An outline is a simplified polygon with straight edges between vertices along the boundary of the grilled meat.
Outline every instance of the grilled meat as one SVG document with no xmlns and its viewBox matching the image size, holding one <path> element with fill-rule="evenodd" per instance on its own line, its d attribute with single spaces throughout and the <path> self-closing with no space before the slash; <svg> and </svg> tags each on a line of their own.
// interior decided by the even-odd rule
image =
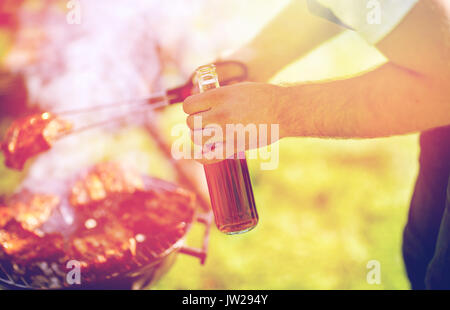
<svg viewBox="0 0 450 310">
<path fill-rule="evenodd" d="M 26 161 L 30 158 L 50 149 L 53 142 L 58 138 L 72 130 L 72 123 L 61 119 L 56 116 L 48 113 L 34 115 L 15 121 L 8 130 L 2 145 L 2 150 L 5 156 L 5 164 L 10 168 L 18 170 L 23 169 Z"/>
<path fill-rule="evenodd" d="M 42 260 L 50 260 L 64 255 L 63 248 L 63 239 L 61 235 L 57 234 L 48 234 L 42 237 L 24 228 L 21 223 L 13 219 L 10 221 L 0 229 L 0 258 L 4 258 L 1 254 L 5 255 L 14 260 L 14 262 L 22 265 L 29 264 L 35 261 Z"/>
<path fill-rule="evenodd" d="M 194 217 L 195 203 L 193 194 L 161 180 L 141 176 L 114 163 L 104 163 L 94 167 L 77 180 L 69 192 L 69 197 L 37 194 L 24 191 L 14 196 L 7 207 L 0 207 L 0 267 L 8 264 L 13 272 L 20 270 L 21 275 L 27 276 L 28 281 L 40 287 L 56 287 L 65 285 L 66 262 L 70 260 L 77 260 L 81 263 L 83 281 L 87 284 L 97 283 L 116 276 L 136 271 L 162 259 L 185 234 Z M 65 198 L 71 201 L 75 216 L 73 233 L 65 237 L 58 233 L 42 234 L 38 228 L 47 221 Z M 49 277 L 44 273 L 52 273 Z"/>
<path fill-rule="evenodd" d="M 30 231 L 34 231 L 40 227 L 45 222 L 46 222 L 54 210 L 58 207 L 60 201 L 59 196 L 39 194 L 34 194 L 26 190 L 22 190 L 19 194 L 14 195 L 11 199 L 9 205 L 9 211 L 16 220 L 21 223 L 24 228 Z"/>
<path fill-rule="evenodd" d="M 103 163 L 96 166 L 88 172 L 88 174 L 76 182 L 72 189 L 70 197 L 70 201 L 73 206 L 85 206 L 97 201 L 101 201 L 109 197 L 115 196 L 127 194 L 132 194 L 137 190 L 144 190 L 143 180 L 139 174 L 131 170 L 122 168 L 121 166 L 115 163 Z"/>
<path fill-rule="evenodd" d="M 9 208 L 7 207 L 0 207 L 0 229 L 4 227 L 13 217 L 13 216 Z"/>
</svg>

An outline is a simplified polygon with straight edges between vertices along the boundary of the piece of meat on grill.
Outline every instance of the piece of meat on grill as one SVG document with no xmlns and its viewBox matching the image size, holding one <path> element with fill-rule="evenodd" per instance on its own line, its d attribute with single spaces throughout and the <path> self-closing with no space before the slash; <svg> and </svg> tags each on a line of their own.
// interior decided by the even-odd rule
<svg viewBox="0 0 450 310">
<path fill-rule="evenodd" d="M 50 149 L 54 141 L 60 137 L 68 133 L 72 130 L 72 124 L 50 113 L 46 112 L 41 114 L 32 115 L 15 121 L 8 130 L 2 145 L 2 150 L 5 156 L 5 165 L 10 168 L 18 170 L 23 169 L 26 161 L 30 158 Z"/>
<path fill-rule="evenodd" d="M 24 228 L 31 231 L 34 231 L 43 225 L 48 220 L 52 213 L 58 206 L 60 202 L 60 198 L 54 195 L 40 194 L 36 194 L 32 193 L 27 190 L 23 190 L 12 197 L 9 203 L 9 212 L 17 221 L 21 223 Z"/>
<path fill-rule="evenodd" d="M 9 208 L 7 207 L 0 207 L 0 229 L 8 223 L 13 217 L 13 216 Z"/>
<path fill-rule="evenodd" d="M 13 258 L 14 262 L 25 265 L 35 261 L 47 261 L 56 259 L 64 256 L 63 247 L 64 243 L 63 238 L 60 234 L 48 234 L 43 237 L 41 237 L 23 227 L 21 223 L 13 219 L 0 229 L 0 258 L 5 260 L 5 255 L 8 257 Z"/>
<path fill-rule="evenodd" d="M 104 273 L 110 272 L 115 269 L 116 272 L 120 272 L 126 265 L 130 263 L 130 258 L 136 254 L 136 248 L 133 233 L 116 220 L 111 219 L 91 229 L 84 229 L 76 234 L 70 241 L 70 256 L 75 259 L 81 262 L 85 276 L 89 276 L 93 273 L 98 275 Z"/>
<path fill-rule="evenodd" d="M 195 195 L 173 184 L 146 176 L 142 176 L 116 163 L 104 163 L 87 170 L 68 191 L 53 195 L 45 195 L 22 191 L 11 198 L 8 202 L 8 207 L 0 207 L 0 266 L 8 266 L 9 273 L 18 273 L 14 268 L 19 268 L 21 275 L 39 287 L 48 286 L 41 275 L 47 272 L 57 279 L 56 287 L 67 286 L 65 279 L 67 261 L 74 260 L 80 262 L 83 284 L 99 283 L 117 276 L 132 273 L 141 272 L 151 265 L 159 262 L 167 255 L 179 247 L 183 238 L 194 219 L 195 209 Z M 54 212 L 64 204 L 68 198 L 73 202 L 74 220 L 64 236 L 58 233 L 42 233 L 40 225 L 55 219 Z M 55 273 L 40 267 L 44 266 L 57 266 Z"/>
<path fill-rule="evenodd" d="M 107 198 L 111 198 L 118 199 L 120 195 L 129 194 L 133 194 L 135 191 L 144 189 L 143 181 L 140 175 L 132 170 L 121 166 L 120 164 L 112 162 L 106 162 L 95 166 L 85 175 L 82 178 L 78 179 L 72 188 L 69 200 L 74 207 L 86 206 L 94 202 L 102 201 Z"/>
<path fill-rule="evenodd" d="M 120 206 L 118 215 L 123 223 L 137 234 L 140 234 L 148 237 L 161 234 L 165 234 L 175 240 L 184 234 L 185 229 L 187 229 L 185 221 L 193 216 L 195 201 L 194 197 L 189 193 L 181 190 L 175 191 L 166 191 L 162 190 L 156 191 L 147 190 L 135 194 L 122 201 Z"/>
<path fill-rule="evenodd" d="M 74 183 L 70 196 L 70 203 L 77 208 L 77 212 L 83 216 L 85 221 L 91 219 L 99 224 L 119 218 L 123 225 L 138 234 L 150 236 L 169 232 L 174 241 L 181 236 L 187 228 L 184 221 L 193 217 L 195 202 L 195 196 L 190 192 L 163 181 L 148 177 L 142 177 L 137 173 L 116 163 L 110 162 L 99 164 L 91 169 Z"/>
</svg>

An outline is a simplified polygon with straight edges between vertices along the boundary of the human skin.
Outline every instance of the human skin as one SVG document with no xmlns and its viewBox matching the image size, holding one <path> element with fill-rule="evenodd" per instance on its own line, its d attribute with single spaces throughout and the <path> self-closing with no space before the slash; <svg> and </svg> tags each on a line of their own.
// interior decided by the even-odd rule
<svg viewBox="0 0 450 310">
<path fill-rule="evenodd" d="M 276 72 L 297 58 L 302 56 L 320 44 L 340 32 L 339 27 L 312 15 L 308 12 L 304 1 L 295 1 L 270 24 L 248 45 L 230 57 L 243 61 L 249 66 L 250 78 L 253 82 L 228 86 L 189 97 L 182 106 L 188 115 L 187 124 L 193 131 L 193 116 L 201 116 L 204 128 L 213 123 L 225 129 L 226 124 L 280 124 L 280 138 L 291 137 L 372 138 L 418 132 L 450 124 L 450 20 L 450 7 L 444 0 L 429 0 L 419 2 L 396 28 L 376 46 L 388 58 L 388 62 L 377 68 L 357 76 L 341 80 L 306 83 L 284 87 L 264 83 Z M 200 158 L 201 163 L 211 163 L 219 160 Z M 276 33 L 284 40 L 277 45 Z M 294 24 L 302 19 L 302 27 Z"/>
</svg>

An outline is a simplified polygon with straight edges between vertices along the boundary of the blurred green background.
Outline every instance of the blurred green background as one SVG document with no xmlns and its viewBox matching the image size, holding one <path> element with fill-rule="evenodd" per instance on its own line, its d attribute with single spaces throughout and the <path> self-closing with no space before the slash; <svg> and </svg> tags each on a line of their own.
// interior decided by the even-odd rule
<svg viewBox="0 0 450 310">
<path fill-rule="evenodd" d="M 402 230 L 406 221 L 408 206 L 418 168 L 418 135 L 407 136 L 361 141 L 341 141 L 298 138 L 284 140 L 279 143 L 279 167 L 272 171 L 262 171 L 258 160 L 249 160 L 255 196 L 260 217 L 260 222 L 256 229 L 244 235 L 228 236 L 219 233 L 216 227 L 212 230 L 207 261 L 202 267 L 196 259 L 183 255 L 179 256 L 173 268 L 154 288 L 159 289 L 408 289 L 409 285 L 405 273 L 401 255 Z M 384 58 L 374 48 L 367 46 L 355 33 L 347 32 L 322 46 L 275 77 L 271 82 L 282 84 L 347 76 L 366 70 L 383 62 Z M 148 153 L 154 163 L 150 164 L 152 174 L 164 176 L 169 169 L 157 162 L 156 149 L 144 131 L 138 128 L 132 128 L 107 138 L 99 137 L 108 148 L 103 159 L 115 159 L 128 156 L 130 150 Z M 0 194 L 11 193 L 24 175 L 0 167 Z M 164 126 L 169 134 L 172 125 L 185 122 L 185 115 L 178 105 L 164 112 Z M 371 285 L 366 282 L 367 264 L 371 260 L 378 260 L 381 264 L 381 285 Z M 199 245 L 204 231 L 196 226 L 188 237 L 188 244 Z M 266 2 L 261 11 L 255 10 L 251 16 L 266 16 L 273 8 Z M 8 40 L 0 35 L 1 51 L 7 50 Z"/>
<path fill-rule="evenodd" d="M 407 218 L 408 207 L 418 169 L 418 135 L 382 139 L 341 141 L 299 138 L 283 140 L 279 143 L 280 151 L 280 166 L 272 171 L 262 171 L 258 160 L 249 160 L 260 222 L 256 229 L 244 235 L 229 237 L 214 229 L 211 237 L 207 263 L 201 267 L 194 258 L 180 256 L 175 266 L 157 285 L 157 289 L 409 289 L 409 284 L 405 274 L 401 251 L 402 231 Z M 286 69 L 273 79 L 273 83 L 290 83 L 308 80 L 317 80 L 350 75 L 366 70 L 385 61 L 384 57 L 353 33 L 346 32 Z M 367 264 L 372 259 L 381 263 L 381 285 L 371 285 L 367 283 Z M 173 123 L 184 121 L 184 115 L 177 108 L 167 112 Z M 202 232 L 201 228 L 190 235 L 190 243 L 199 244 Z"/>
<path fill-rule="evenodd" d="M 413 136 L 364 142 L 322 141 L 310 139 L 293 139 L 280 143 L 280 165 L 278 169 L 270 172 L 260 170 L 257 162 L 250 161 L 252 178 L 260 220 L 258 227 L 244 235 L 231 237 L 222 234 L 214 229 L 211 237 L 208 258 L 205 266 L 200 266 L 197 260 L 181 255 L 174 267 L 159 283 L 156 288 L 165 289 L 409 289 L 401 257 L 401 236 L 416 171 L 417 139 Z M 368 261 L 376 259 L 381 263 L 381 285 L 369 285 L 366 280 Z M 196 231 L 190 243 L 198 245 L 202 231 Z"/>
</svg>

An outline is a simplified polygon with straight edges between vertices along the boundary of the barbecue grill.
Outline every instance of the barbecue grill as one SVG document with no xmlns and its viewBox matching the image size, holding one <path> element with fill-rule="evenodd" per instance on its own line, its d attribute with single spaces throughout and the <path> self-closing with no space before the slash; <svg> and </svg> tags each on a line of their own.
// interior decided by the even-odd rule
<svg viewBox="0 0 450 310">
<path fill-rule="evenodd" d="M 71 289 L 129 289 L 138 290 L 151 287 L 154 284 L 172 267 L 178 254 L 180 253 L 198 258 L 203 264 L 206 258 L 209 230 L 211 223 L 211 215 L 202 215 L 197 217 L 196 221 L 205 226 L 204 240 L 202 248 L 196 248 L 190 247 L 185 244 L 185 236 L 169 248 L 158 260 L 148 265 L 139 266 L 134 270 L 126 273 L 115 275 L 96 283 L 76 285 L 64 288 Z M 3 261 L 0 264 L 0 287 L 7 289 L 53 289 L 62 287 L 56 287 L 51 285 L 51 279 L 60 276 L 62 271 L 65 275 L 67 271 L 63 271 L 48 265 L 48 262 L 41 262 L 38 266 L 35 276 L 40 276 L 44 280 L 40 286 L 30 284 L 24 275 L 17 273 L 11 263 Z"/>
<path fill-rule="evenodd" d="M 13 289 L 140 289 L 151 286 L 169 270 L 179 253 L 197 257 L 202 264 L 205 262 L 212 216 L 208 199 L 196 185 L 193 176 L 189 174 L 189 164 L 185 161 L 171 161 L 180 183 L 196 194 L 198 208 L 193 206 L 193 212 L 179 221 L 182 226 L 181 230 L 176 225 L 170 230 L 157 228 L 152 232 L 159 236 L 150 244 L 144 244 L 131 252 L 137 252 L 130 256 L 128 248 L 119 253 L 120 259 L 112 258 L 111 268 L 104 270 L 97 264 L 85 264 L 84 268 L 90 269 L 88 280 L 78 285 L 68 285 L 64 278 L 68 272 L 66 264 L 70 259 L 65 251 L 62 256 L 61 249 L 49 246 L 64 242 L 59 236 L 47 235 L 34 243 L 43 253 L 56 251 L 57 260 L 36 256 L 29 262 L 16 262 L 11 255 L 2 254 L 2 229 L 17 233 L 18 239 L 34 233 L 33 229 L 25 230 L 23 222 L 14 222 L 5 228 L 0 225 L 0 285 Z M 59 120 L 50 113 L 46 112 L 15 123 L 10 130 L 3 148 L 10 157 L 10 165 L 15 168 L 21 168 L 26 160 L 33 155 L 49 149 L 53 140 L 61 134 L 75 134 L 70 129 L 71 125 Z M 185 85 L 168 91 L 164 98 L 154 97 L 140 101 L 152 108 L 154 103 L 165 105 L 181 101 L 192 93 L 193 84 L 191 78 Z M 180 188 L 174 184 L 144 176 L 145 189 L 138 188 L 136 193 L 124 191 L 130 199 L 137 195 L 143 195 L 147 192 L 162 192 L 179 194 Z M 171 158 L 171 147 L 155 124 L 152 113 L 144 126 L 166 158 Z M 186 245 L 186 236 L 194 222 L 206 226 L 202 248 L 193 248 Z M 238 62 L 224 62 L 223 65 L 231 65 L 237 67 L 240 74 L 227 80 L 225 84 L 236 82 L 246 78 L 246 68 Z M 81 190 L 76 183 L 72 190 L 89 192 L 89 188 L 96 189 L 98 180 L 90 180 L 89 178 L 82 183 Z M 122 218 L 118 224 L 108 219 L 103 221 L 106 226 L 116 224 L 118 226 L 110 228 L 110 232 L 121 231 L 128 219 Z M 163 204 L 149 211 L 142 211 L 142 216 L 157 217 L 165 205 Z M 72 206 L 80 202 L 66 193 L 59 193 L 59 200 L 69 200 Z M 103 197 L 102 204 L 116 204 L 117 195 Z M 77 231 L 77 223 L 58 230 L 65 232 Z M 93 203 L 87 203 L 88 207 L 79 205 L 78 208 L 89 214 L 97 210 L 89 210 Z M 109 174 L 116 170 L 114 165 L 107 165 L 103 172 Z M 102 236 L 91 236 L 93 244 L 102 242 Z M 105 264 L 109 264 L 109 260 L 101 255 L 97 258 Z M 142 220 L 140 226 L 151 225 L 151 221 Z M 94 128 L 103 124 L 99 123 L 86 127 L 82 130 Z M 145 199 L 139 202 L 142 206 L 146 204 Z M 73 113 L 86 112 L 82 110 L 69 112 Z M 98 245 L 91 246 L 93 250 L 98 249 Z M 98 108 L 110 108 L 109 104 Z M 137 238 L 132 239 L 135 247 Z M 107 215 L 111 210 L 103 210 Z M 171 220 L 170 215 L 163 220 Z M 20 202 L 27 205 L 30 201 Z M 116 171 L 118 175 L 112 177 L 117 177 L 122 173 Z M 84 199 L 81 192 L 79 199 Z M 102 275 L 94 275 L 100 271 Z M 40 144 L 33 143 L 40 140 Z M 81 236 L 87 232 L 80 232 Z M 71 246 L 76 242 L 72 240 Z M 52 201 L 51 197 L 46 199 Z"/>
<path fill-rule="evenodd" d="M 108 196 L 76 206 L 75 220 L 63 230 L 71 232 L 64 242 L 69 249 L 58 246 L 63 240 L 62 236 L 51 233 L 32 235 L 32 229 L 24 229 L 26 223 L 11 219 L 0 231 L 0 285 L 10 289 L 140 289 L 150 286 L 163 276 L 171 267 L 179 253 L 197 257 L 203 265 L 205 261 L 212 215 L 208 212 L 202 212 L 196 206 L 191 193 L 171 183 L 150 177 L 143 177 L 144 187 L 125 193 L 123 189 L 114 193 L 110 189 L 117 189 L 117 179 L 118 173 L 115 165 L 104 164 L 91 170 L 97 173 L 86 175 L 85 180 L 105 172 L 113 175 L 115 183 L 107 185 L 107 179 L 101 179 Z M 201 248 L 193 248 L 186 245 L 186 236 L 195 222 L 205 226 L 204 240 Z M 65 264 L 75 256 L 81 261 L 81 285 L 71 285 L 65 280 L 69 271 Z M 18 250 L 18 255 L 7 253 L 8 243 L 2 235 L 6 233 L 14 234 L 11 242 L 29 242 L 36 246 L 23 251 Z M 131 231 L 135 238 L 113 238 L 113 242 L 109 242 L 109 236 Z M 18 193 L 19 203 L 30 203 L 30 193 Z M 90 221 L 98 222 L 99 228 L 79 226 Z M 117 247 L 117 241 L 131 242 L 131 247 Z M 46 221 L 54 224 L 55 218 L 61 220 L 58 216 L 48 216 Z M 91 192 L 89 198 L 97 199 L 97 193 Z M 45 199 L 39 199 L 47 204 L 51 199 Z M 70 251 L 81 242 L 76 251 Z M 60 201 L 64 201 L 64 197 L 59 196 Z M 45 221 L 41 226 L 45 230 Z"/>
<path fill-rule="evenodd" d="M 154 234 L 160 236 L 150 243 L 139 242 L 136 235 L 130 236 L 134 245 L 126 243 L 126 250 L 121 250 L 116 253 L 119 258 L 112 256 L 111 261 L 107 258 L 101 263 L 82 265 L 82 285 L 69 285 L 63 281 L 68 271 L 66 264 L 71 257 L 66 257 L 67 251 L 57 252 L 54 257 L 38 256 L 31 261 L 18 261 L 16 256 L 3 254 L 0 241 L 0 286 L 11 289 L 140 289 L 150 286 L 165 274 L 173 264 L 179 253 L 196 257 L 203 264 L 206 258 L 212 215 L 206 189 L 195 176 L 196 167 L 191 161 L 171 159 L 171 146 L 156 124 L 157 114 L 156 110 L 168 105 L 180 102 L 193 93 L 194 84 L 191 78 L 184 84 L 161 93 L 155 93 L 160 87 L 150 87 L 150 97 L 140 97 L 124 102 L 114 102 L 104 105 L 101 99 L 98 106 L 95 100 L 73 102 L 71 92 L 65 92 L 61 102 L 71 101 L 73 106 L 64 104 L 62 111 L 53 111 L 56 106 L 47 106 L 40 116 L 45 128 L 53 115 L 67 117 L 90 112 L 95 123 L 79 127 L 61 126 L 59 131 L 55 131 L 55 135 L 35 134 L 40 143 L 33 144 L 36 140 L 32 139 L 23 145 L 15 145 L 10 155 L 20 160 L 10 163 L 13 168 L 21 168 L 25 160 L 51 148 L 54 141 L 68 135 L 74 135 L 86 130 L 106 125 L 118 124 L 131 115 L 140 115 L 149 114 L 143 126 L 164 156 L 169 159 L 175 173 L 177 185 L 149 177 L 142 177 L 146 186 L 129 193 L 123 193 L 126 199 L 132 199 L 136 195 L 150 195 L 150 192 L 164 192 L 179 198 L 181 186 L 195 195 L 196 202 L 191 205 L 192 211 L 177 222 L 182 225 L 166 230 L 157 229 Z M 32 70 L 25 75 L 38 74 L 43 84 L 38 87 L 41 92 L 49 82 L 51 76 L 64 77 L 66 72 L 63 65 L 68 54 L 58 53 L 61 46 L 68 46 L 64 42 L 77 39 L 80 34 L 76 31 L 81 27 L 90 25 L 88 17 L 80 27 L 67 27 L 66 18 L 57 10 L 52 10 L 50 5 L 45 5 L 36 11 L 22 10 L 24 24 L 19 26 L 19 19 L 16 14 L 21 1 L 6 1 L 18 6 L 9 15 L 7 26 L 17 32 L 22 28 L 40 29 L 40 34 L 45 32 L 42 25 L 65 30 L 51 34 L 68 33 L 68 38 L 57 37 L 52 44 L 45 44 L 46 49 L 39 50 L 44 58 L 35 63 L 31 60 L 27 63 L 10 63 L 12 68 L 20 69 L 24 66 L 31 66 Z M 136 67 L 136 74 L 128 75 L 131 96 L 138 94 L 140 89 L 137 85 L 142 82 L 153 86 L 160 85 L 158 78 L 161 73 L 159 61 L 164 62 L 159 46 L 152 55 L 155 46 L 145 44 L 151 41 L 145 36 L 141 41 L 139 37 L 128 38 L 131 31 L 127 28 L 125 33 L 130 42 L 127 50 L 134 51 L 135 45 L 139 47 L 139 51 L 150 51 L 142 55 L 126 54 L 111 58 L 116 53 L 107 53 L 106 61 L 102 62 L 103 58 L 94 57 L 78 63 L 82 69 L 94 66 L 93 74 L 98 76 L 102 84 L 117 72 L 122 73 L 122 66 Z M 2 224 L 2 208 L 0 208 L 0 234 L 4 225 L 9 225 L 5 231 L 15 232 L 29 238 L 37 238 L 36 249 L 45 252 L 56 248 L 59 243 L 67 244 L 67 238 L 90 236 L 97 228 L 88 228 L 78 231 L 81 222 L 76 222 L 61 229 L 53 229 L 67 235 L 61 236 L 36 232 L 33 221 L 27 225 L 15 219 L 8 224 Z M 247 77 L 247 68 L 241 63 L 235 61 L 217 62 L 218 68 L 225 69 L 221 73 L 221 86 L 244 81 Z M 202 244 L 200 248 L 189 247 L 186 243 L 186 238 L 193 225 L 203 225 L 205 230 Z M 134 113 L 115 118 L 107 117 L 105 121 L 99 121 L 96 116 L 106 109 L 114 115 L 113 111 L 120 106 Z M 127 219 L 115 219 L 108 221 L 96 220 L 97 227 L 112 225 L 119 231 L 128 224 Z M 26 35 L 22 38 L 19 34 L 19 42 L 24 50 L 34 55 L 34 48 Z M 164 209 L 164 204 L 141 214 L 150 218 L 159 214 L 160 209 Z M 49 193 L 61 201 L 69 199 L 69 193 Z M 102 200 L 103 204 L 116 202 L 117 195 L 113 195 Z M 69 57 L 72 69 L 77 68 L 74 59 L 86 59 L 82 57 Z M 87 93 L 98 94 L 98 89 L 87 87 L 82 90 Z M 89 55 L 97 40 L 88 39 Z M 83 210 L 83 205 L 77 212 L 91 215 L 95 210 Z M 81 223 L 88 223 L 88 227 L 95 226 L 86 216 Z M 117 98 L 128 98 L 119 89 Z M 144 69 L 143 79 L 135 77 Z M 150 225 L 151 221 L 142 221 L 142 226 Z M 87 274 L 92 277 L 84 278 L 86 268 L 90 270 Z M 114 268 L 105 268 L 106 263 L 111 263 Z M 21 198 L 30 195 L 41 195 L 41 193 L 29 193 Z M 101 45 L 96 47 L 107 50 L 108 46 Z M 81 255 L 77 258 L 83 262 L 85 257 Z M 0 15 L 5 15 L 0 4 Z M 153 59 L 154 63 L 149 62 L 150 57 L 162 59 Z M 44 172 L 38 180 L 47 177 Z M 40 97 L 32 96 L 38 103 Z M 121 66 L 109 66 L 113 64 L 121 63 Z M 75 69 L 75 74 L 84 73 Z M 26 206 L 31 202 L 21 201 Z M 65 85 L 72 84 L 70 78 Z M 55 218 L 45 219 L 54 222 Z M 61 215 L 56 221 L 62 221 Z M 13 99 L 15 106 L 18 100 Z M 110 90 L 114 90 L 114 82 Z M 81 125 L 75 121 L 74 125 Z M 29 135 L 30 130 L 24 132 Z M 111 228 L 110 232 L 117 231 Z"/>
</svg>

